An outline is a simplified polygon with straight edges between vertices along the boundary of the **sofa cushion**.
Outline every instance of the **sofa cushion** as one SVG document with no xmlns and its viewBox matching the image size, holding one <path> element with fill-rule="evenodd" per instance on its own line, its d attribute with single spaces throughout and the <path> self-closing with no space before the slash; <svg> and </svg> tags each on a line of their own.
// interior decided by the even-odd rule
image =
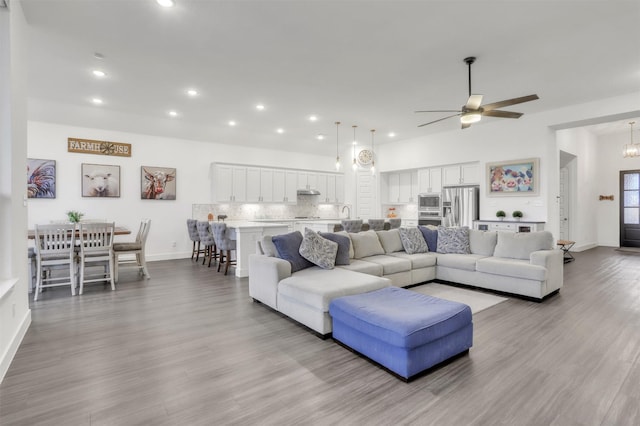
<svg viewBox="0 0 640 426">
<path fill-rule="evenodd" d="M 357 233 L 351 233 L 350 237 L 354 247 L 354 256 L 357 260 L 365 257 L 384 254 L 384 250 L 381 245 L 377 235 L 375 231 L 371 230 Z"/>
<path fill-rule="evenodd" d="M 383 266 L 377 263 L 367 262 L 366 260 L 352 259 L 349 265 L 341 265 L 340 267 L 351 271 L 363 273 L 371 275 L 379 276 L 383 275 Z"/>
<path fill-rule="evenodd" d="M 390 230 L 376 231 L 376 233 L 384 250 L 387 254 L 395 252 L 403 251 L 404 249 L 400 236 L 399 229 L 394 229 Z"/>
<path fill-rule="evenodd" d="M 493 256 L 495 248 L 497 241 L 497 233 L 493 231 L 481 231 L 473 229 L 469 229 L 469 238 L 470 252 L 473 254 L 478 254 L 486 256 Z"/>
<path fill-rule="evenodd" d="M 383 268 L 383 275 L 388 275 L 401 272 L 406 272 L 411 270 L 411 260 L 405 259 L 389 255 L 378 255 L 376 256 L 370 256 L 366 258 L 367 262 L 375 263 L 381 265 Z"/>
<path fill-rule="evenodd" d="M 418 228 L 422 233 L 427 245 L 430 252 L 437 252 L 437 244 L 438 232 L 437 227 L 432 226 L 428 225 L 426 226 L 419 226 Z"/>
<path fill-rule="evenodd" d="M 441 253 L 470 254 L 469 239 L 469 227 L 457 227 L 449 228 L 441 226 L 438 229 L 437 252 Z"/>
<path fill-rule="evenodd" d="M 272 239 L 273 237 L 270 235 L 264 235 L 261 241 L 261 246 L 263 254 L 269 257 L 278 257 L 278 254 L 277 249 Z"/>
<path fill-rule="evenodd" d="M 525 260 L 491 257 L 477 260 L 476 267 L 476 271 L 497 275 L 528 279 L 539 281 L 543 281 L 547 279 L 548 272 L 545 267 L 538 265 L 533 265 Z"/>
<path fill-rule="evenodd" d="M 290 233 L 274 236 L 273 235 L 272 240 L 277 250 L 279 257 L 288 261 L 291 263 L 291 273 L 296 272 L 313 266 L 313 263 L 309 261 L 300 255 L 299 251 L 303 238 L 302 234 L 298 231 Z"/>
<path fill-rule="evenodd" d="M 530 253 L 534 251 L 553 249 L 553 235 L 547 231 L 538 231 L 540 232 L 524 233 L 498 232 L 496 248 L 495 247 L 494 256 L 504 258 L 510 258 L 526 260 L 530 260 Z"/>
<path fill-rule="evenodd" d="M 329 271 L 314 266 L 300 271 L 296 274 L 281 281 L 278 286 L 278 292 L 282 295 L 323 312 L 327 312 L 329 303 L 335 298 L 347 295 L 363 293 L 390 286 L 391 282 L 385 278 L 354 272 L 340 267 Z"/>
<path fill-rule="evenodd" d="M 338 250 L 338 243 L 334 242 L 322 237 L 316 232 L 306 227 L 303 240 L 300 246 L 299 252 L 301 256 L 318 266 L 324 269 L 333 269 L 335 266 L 336 255 Z"/>
<path fill-rule="evenodd" d="M 405 252 L 396 252 L 389 255 L 392 256 L 397 257 L 411 261 L 412 270 L 436 266 L 437 256 L 435 253 L 421 253 L 409 254 Z"/>
<path fill-rule="evenodd" d="M 348 238 L 349 238 L 350 245 L 349 246 L 349 257 L 350 259 L 354 259 L 355 253 L 353 243 L 348 232 L 344 231 L 337 231 L 339 232 L 334 232 L 334 234 L 339 235 L 345 236 Z"/>
<path fill-rule="evenodd" d="M 409 228 L 399 228 L 400 238 L 405 251 L 409 254 L 420 253 L 424 253 L 428 252 L 428 247 L 426 242 L 421 231 L 416 227 Z"/>
<path fill-rule="evenodd" d="M 349 253 L 351 244 L 351 241 L 349 237 L 344 235 L 340 235 L 333 233 L 324 233 L 320 232 L 319 235 L 325 238 L 338 244 L 338 248 L 335 261 L 335 266 L 342 265 L 350 265 L 350 257 Z"/>
<path fill-rule="evenodd" d="M 447 267 L 471 271 L 476 271 L 476 262 L 481 259 L 486 257 L 481 255 L 468 254 L 464 255 L 462 254 L 451 253 L 447 254 L 437 254 L 437 263 L 438 267 Z"/>
</svg>

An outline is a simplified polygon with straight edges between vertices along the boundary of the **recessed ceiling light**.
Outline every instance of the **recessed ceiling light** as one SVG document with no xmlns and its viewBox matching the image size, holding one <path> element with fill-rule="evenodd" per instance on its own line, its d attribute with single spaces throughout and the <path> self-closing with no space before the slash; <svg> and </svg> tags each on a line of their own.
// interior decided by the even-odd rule
<svg viewBox="0 0 640 426">
<path fill-rule="evenodd" d="M 99 98 L 92 98 L 92 101 L 93 103 L 98 105 L 103 104 L 103 100 Z"/>
<path fill-rule="evenodd" d="M 188 95 L 193 97 L 198 95 L 198 92 L 194 89 L 188 89 L 187 92 Z"/>
<path fill-rule="evenodd" d="M 283 128 L 279 128 L 275 130 L 277 131 L 276 132 L 280 134 L 284 133 L 284 129 Z"/>
<path fill-rule="evenodd" d="M 397 135 L 393 132 L 389 132 L 391 133 L 388 133 L 388 137 L 391 137 L 392 138 L 396 136 Z"/>
<path fill-rule="evenodd" d="M 94 76 L 99 77 L 105 77 L 106 75 L 106 73 L 104 71 L 100 70 L 93 70 L 92 72 Z"/>
<path fill-rule="evenodd" d="M 309 116 L 309 120 L 313 122 L 317 121 L 318 119 L 318 117 L 314 115 L 310 115 L 312 116 Z"/>
<path fill-rule="evenodd" d="M 176 3 L 172 0 L 156 0 L 157 3 L 161 6 L 166 8 L 173 7 L 175 4 Z"/>
<path fill-rule="evenodd" d="M 168 115 L 170 115 L 172 117 L 176 117 L 178 115 L 177 111 L 173 110 L 169 111 L 168 110 Z"/>
<path fill-rule="evenodd" d="M 265 109 L 265 106 L 262 104 L 258 104 L 257 106 L 256 104 L 256 109 L 261 111 Z"/>
<path fill-rule="evenodd" d="M 237 123 L 234 121 L 232 120 L 228 122 L 228 125 L 231 126 L 236 126 Z"/>
<path fill-rule="evenodd" d="M 318 134 L 316 138 L 319 140 L 324 140 L 325 138 L 326 137 L 322 134 Z"/>
</svg>

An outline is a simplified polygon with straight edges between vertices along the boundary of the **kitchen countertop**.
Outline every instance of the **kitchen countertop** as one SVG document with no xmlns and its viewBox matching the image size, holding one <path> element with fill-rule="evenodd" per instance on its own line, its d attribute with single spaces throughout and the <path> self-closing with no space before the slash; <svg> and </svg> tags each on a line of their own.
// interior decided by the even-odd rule
<svg viewBox="0 0 640 426">
<path fill-rule="evenodd" d="M 228 228 L 260 228 L 283 227 L 289 226 L 285 223 L 281 222 L 267 222 L 269 223 L 255 221 L 241 220 L 233 220 L 229 221 L 224 221 Z"/>
</svg>

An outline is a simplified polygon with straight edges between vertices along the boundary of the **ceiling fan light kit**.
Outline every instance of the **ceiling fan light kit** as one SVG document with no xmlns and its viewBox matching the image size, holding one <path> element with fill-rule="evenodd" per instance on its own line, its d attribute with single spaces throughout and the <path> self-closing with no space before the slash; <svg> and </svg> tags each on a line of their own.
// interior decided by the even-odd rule
<svg viewBox="0 0 640 426">
<path fill-rule="evenodd" d="M 463 129 L 470 127 L 471 124 L 479 122 L 482 116 L 487 116 L 499 118 L 512 118 L 516 119 L 522 116 L 522 113 L 499 110 L 498 108 L 504 107 L 539 99 L 536 94 L 495 102 L 490 104 L 482 105 L 483 95 L 477 94 L 472 94 L 471 87 L 471 66 L 475 61 L 477 57 L 468 57 L 463 60 L 468 65 L 468 89 L 469 97 L 465 105 L 459 110 L 439 110 L 417 111 L 415 113 L 451 112 L 455 112 L 455 114 L 419 125 L 421 127 L 432 124 L 454 117 L 460 117 L 460 121 Z"/>
</svg>

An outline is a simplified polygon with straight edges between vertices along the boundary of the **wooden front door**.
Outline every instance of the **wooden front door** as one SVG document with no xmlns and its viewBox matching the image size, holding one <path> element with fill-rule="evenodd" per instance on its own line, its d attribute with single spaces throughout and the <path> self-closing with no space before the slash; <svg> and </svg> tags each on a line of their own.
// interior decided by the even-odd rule
<svg viewBox="0 0 640 426">
<path fill-rule="evenodd" d="M 620 171 L 620 247 L 640 247 L 640 170 L 634 170 L 630 171 Z"/>
</svg>

